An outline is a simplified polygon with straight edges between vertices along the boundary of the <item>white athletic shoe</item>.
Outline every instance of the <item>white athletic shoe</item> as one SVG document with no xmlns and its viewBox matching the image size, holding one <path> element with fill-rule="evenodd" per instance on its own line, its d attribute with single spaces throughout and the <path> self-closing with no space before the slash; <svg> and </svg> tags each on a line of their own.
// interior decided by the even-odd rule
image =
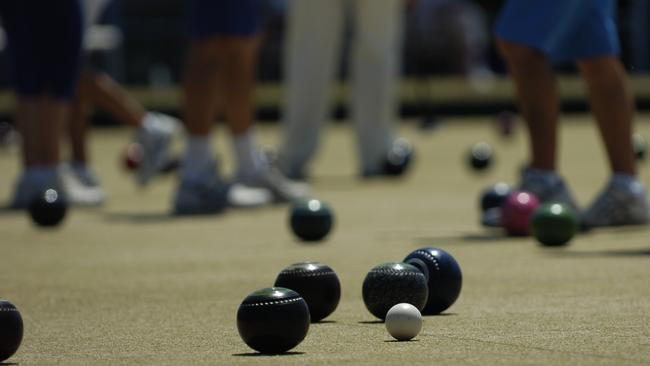
<svg viewBox="0 0 650 366">
<path fill-rule="evenodd" d="M 648 223 L 649 215 L 649 205 L 646 198 L 645 188 L 641 183 L 635 180 L 628 183 L 622 183 L 612 179 L 589 208 L 582 214 L 581 219 L 582 225 L 587 228 L 600 227 L 630 225 L 643 225 Z"/>
<path fill-rule="evenodd" d="M 254 188 L 259 188 L 267 190 L 271 193 L 275 202 L 291 202 L 309 197 L 309 189 L 307 184 L 294 181 L 286 177 L 277 166 L 275 162 L 267 157 L 264 157 L 265 162 L 263 168 L 251 176 L 243 177 L 237 177 L 236 182 L 247 187 Z"/>
<path fill-rule="evenodd" d="M 61 179 L 69 202 L 74 205 L 89 207 L 102 205 L 106 199 L 106 195 L 104 191 L 101 187 L 93 171 L 86 166 L 65 164 L 61 168 Z"/>
<path fill-rule="evenodd" d="M 149 183 L 152 178 L 158 173 L 163 170 L 166 164 L 169 160 L 169 151 L 173 136 L 181 127 L 181 122 L 170 116 L 162 114 L 148 112 L 144 118 L 142 125 L 138 130 L 136 136 L 136 141 L 142 148 L 142 158 L 135 176 L 138 183 L 143 186 Z"/>
<path fill-rule="evenodd" d="M 268 205 L 273 202 L 273 194 L 268 189 L 251 187 L 236 183 L 230 185 L 227 194 L 227 201 L 230 206 L 236 208 L 254 208 Z"/>
</svg>

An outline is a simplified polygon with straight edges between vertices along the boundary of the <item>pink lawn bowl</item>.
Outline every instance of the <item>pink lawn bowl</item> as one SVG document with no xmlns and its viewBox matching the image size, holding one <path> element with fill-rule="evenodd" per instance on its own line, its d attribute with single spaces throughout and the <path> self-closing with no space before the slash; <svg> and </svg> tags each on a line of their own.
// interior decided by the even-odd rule
<svg viewBox="0 0 650 366">
<path fill-rule="evenodd" d="M 502 207 L 502 224 L 507 234 L 511 236 L 526 236 L 530 234 L 530 223 L 533 215 L 540 203 L 537 197 L 532 193 L 520 191 L 515 191 L 507 198 Z"/>
</svg>

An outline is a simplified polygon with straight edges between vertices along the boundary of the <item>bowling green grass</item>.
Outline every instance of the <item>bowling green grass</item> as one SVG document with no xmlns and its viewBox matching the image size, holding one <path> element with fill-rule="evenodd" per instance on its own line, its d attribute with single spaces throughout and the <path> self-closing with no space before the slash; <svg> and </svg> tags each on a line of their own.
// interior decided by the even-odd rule
<svg viewBox="0 0 650 366">
<path fill-rule="evenodd" d="M 502 364 L 629 365 L 650 364 L 650 229 L 606 229 L 576 238 L 566 249 L 541 249 L 529 238 L 508 239 L 478 226 L 478 191 L 497 180 L 513 181 L 526 156 L 525 134 L 521 127 L 511 141 L 498 137 L 490 117 L 471 119 L 450 118 L 438 130 L 422 132 L 413 121 L 403 124 L 401 133 L 412 140 L 417 150 L 416 170 L 404 180 L 359 181 L 355 175 L 354 140 L 348 125 L 332 125 L 314 168 L 313 190 L 316 196 L 329 202 L 337 215 L 333 235 L 323 244 L 304 245 L 294 241 L 287 227 L 287 208 L 280 206 L 248 211 L 232 211 L 224 216 L 174 219 L 167 216 L 174 184 L 173 176 L 163 177 L 142 191 L 118 165 L 118 158 L 130 135 L 125 129 L 97 130 L 92 131 L 92 157 L 111 200 L 103 209 L 75 209 L 58 231 L 35 230 L 24 213 L 0 213 L 0 296 L 17 304 L 25 320 L 24 344 L 10 361 L 25 365 L 62 364 L 308 365 L 329 364 L 379 365 L 388 364 Z M 302 260 L 318 260 L 332 266 L 342 281 L 342 297 L 338 310 L 323 323 L 312 325 L 307 338 L 290 355 L 269 357 L 254 354 L 238 337 L 235 318 L 238 305 L 249 292 L 272 284 L 278 272 L 287 265 Z M 363 305 L 360 286 L 367 271 L 378 263 L 400 259 L 420 246 L 440 246 L 457 257 L 464 274 L 464 286 L 458 302 L 442 316 L 426 317 L 422 333 L 413 342 L 393 343 L 383 325 L 376 322 Z M 562 128 L 560 168 L 583 206 L 599 191 L 606 177 L 604 154 L 587 115 L 566 116 Z M 472 143 L 484 140 L 495 146 L 496 165 L 484 175 L 474 175 L 464 166 L 466 151 Z M 17 154 L 0 150 L 0 198 L 7 201 L 17 172 Z M 263 143 L 274 147 L 279 131 L 275 125 L 259 127 Z M 220 135 L 216 146 L 228 164 L 231 145 Z M 650 138 L 650 116 L 639 116 L 637 129 Z M 650 161 L 640 169 L 646 183 L 650 182 Z"/>
</svg>

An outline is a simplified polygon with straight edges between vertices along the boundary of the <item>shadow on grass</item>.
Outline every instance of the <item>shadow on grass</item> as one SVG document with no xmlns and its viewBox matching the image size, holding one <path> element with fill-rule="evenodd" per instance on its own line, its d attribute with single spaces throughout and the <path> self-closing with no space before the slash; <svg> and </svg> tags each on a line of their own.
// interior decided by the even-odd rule
<svg viewBox="0 0 650 366">
<path fill-rule="evenodd" d="M 320 324 L 324 325 L 331 324 L 335 324 L 338 322 L 331 320 L 321 320 L 319 321 L 310 323 L 313 325 L 317 325 Z"/>
<path fill-rule="evenodd" d="M 130 212 L 116 212 L 103 214 L 107 221 L 112 222 L 134 223 L 139 224 L 168 222 L 187 219 L 202 218 L 208 218 L 222 215 L 225 211 L 208 214 L 188 215 L 175 215 L 169 212 L 148 212 L 144 213 Z"/>
<path fill-rule="evenodd" d="M 626 226 L 619 226 L 609 227 L 595 228 L 581 227 L 581 234 L 586 234 L 588 235 L 593 233 L 608 234 L 634 233 L 643 232 L 649 230 L 650 226 L 646 225 L 630 225 Z"/>
<path fill-rule="evenodd" d="M 512 241 L 516 241 L 528 238 L 525 236 L 506 236 L 501 228 L 485 228 L 484 232 L 474 232 L 460 233 L 456 235 L 426 236 L 414 238 L 421 245 L 430 245 L 434 246 L 442 244 L 448 245 L 453 244 L 494 243 L 502 243 Z M 603 234 L 621 234 L 645 232 L 650 226 L 646 225 L 638 225 L 634 226 L 626 226 L 603 228 L 594 229 L 586 228 L 581 228 L 580 236 L 588 236 L 596 233 Z"/>
<path fill-rule="evenodd" d="M 439 245 L 440 243 L 447 244 L 463 244 L 486 243 L 498 243 L 520 240 L 526 237 L 521 236 L 505 236 L 501 230 L 490 230 L 483 233 L 478 233 L 474 232 L 456 235 L 438 236 L 416 237 L 415 240 L 421 245 Z"/>
<path fill-rule="evenodd" d="M 441 317 L 452 316 L 456 316 L 459 314 L 455 313 L 440 313 L 438 314 L 422 314 L 422 316 L 427 317 Z"/>
<path fill-rule="evenodd" d="M 0 366 L 12 366 L 19 365 L 19 363 L 11 362 L 0 362 Z"/>
<path fill-rule="evenodd" d="M 557 257 L 572 258 L 586 258 L 609 257 L 639 257 L 650 256 L 650 249 L 633 249 L 629 250 L 610 250 L 592 251 L 586 252 L 564 251 L 549 251 L 548 255 Z"/>
<path fill-rule="evenodd" d="M 395 339 L 391 340 L 386 340 L 383 342 L 388 343 L 405 343 L 418 342 L 421 340 L 417 339 L 413 339 L 404 341 L 397 340 Z"/>
<path fill-rule="evenodd" d="M 336 175 L 332 174 L 328 175 L 319 175 L 315 177 L 311 177 L 308 181 L 308 183 L 326 186 L 331 189 L 347 189 L 358 186 L 360 183 L 367 184 L 371 184 L 375 183 L 380 184 L 401 184 L 407 180 L 403 179 L 392 179 L 395 177 L 389 177 L 381 175 L 365 177 L 357 173 L 350 173 L 352 174 Z"/>
<path fill-rule="evenodd" d="M 302 355 L 305 353 L 303 352 L 287 352 L 275 354 L 265 354 L 257 352 L 249 352 L 245 353 L 240 353 L 232 354 L 232 356 L 239 357 L 274 357 L 278 356 L 280 357 L 291 356 Z"/>
<path fill-rule="evenodd" d="M 382 320 L 375 320 L 371 321 L 359 321 L 358 324 L 382 324 L 385 322 Z"/>
<path fill-rule="evenodd" d="M 9 205 L 0 207 L 0 216 L 11 215 L 24 215 L 26 212 L 26 210 L 20 209 L 12 209 Z M 1 362 L 0 365 L 2 365 Z"/>
<path fill-rule="evenodd" d="M 320 175 L 313 177 L 309 177 L 308 182 L 311 184 L 315 184 L 327 186 L 329 188 L 348 188 L 353 186 L 358 183 L 358 181 L 355 176 L 347 175 Z"/>
<path fill-rule="evenodd" d="M 104 215 L 108 222 L 135 223 L 154 223 L 167 222 L 179 219 L 183 217 L 173 215 L 167 212 L 153 213 L 107 213 Z"/>
</svg>

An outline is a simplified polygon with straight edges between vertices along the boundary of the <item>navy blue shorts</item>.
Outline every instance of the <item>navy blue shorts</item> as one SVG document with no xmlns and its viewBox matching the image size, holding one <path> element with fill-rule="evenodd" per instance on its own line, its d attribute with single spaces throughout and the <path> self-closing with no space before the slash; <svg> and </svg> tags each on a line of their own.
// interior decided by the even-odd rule
<svg viewBox="0 0 650 366">
<path fill-rule="evenodd" d="M 188 21 L 190 38 L 194 40 L 207 38 L 215 36 L 226 36 L 249 37 L 255 36 L 260 30 L 262 21 L 260 0 L 188 0 Z"/>
<path fill-rule="evenodd" d="M 79 0 L 19 0 L 21 1 L 0 1 L 0 17 L 7 36 L 7 44 L 12 70 L 12 78 L 17 94 L 21 96 L 36 96 L 47 94 L 67 101 L 74 95 L 81 62 L 82 28 L 82 15 Z"/>
<path fill-rule="evenodd" d="M 620 48 L 615 18 L 616 10 L 616 0 L 509 0 L 504 7 L 497 22 L 496 33 L 502 40 L 534 48 L 547 55 L 551 61 L 558 62 L 573 61 L 604 56 L 615 56 L 619 54 Z"/>
</svg>

